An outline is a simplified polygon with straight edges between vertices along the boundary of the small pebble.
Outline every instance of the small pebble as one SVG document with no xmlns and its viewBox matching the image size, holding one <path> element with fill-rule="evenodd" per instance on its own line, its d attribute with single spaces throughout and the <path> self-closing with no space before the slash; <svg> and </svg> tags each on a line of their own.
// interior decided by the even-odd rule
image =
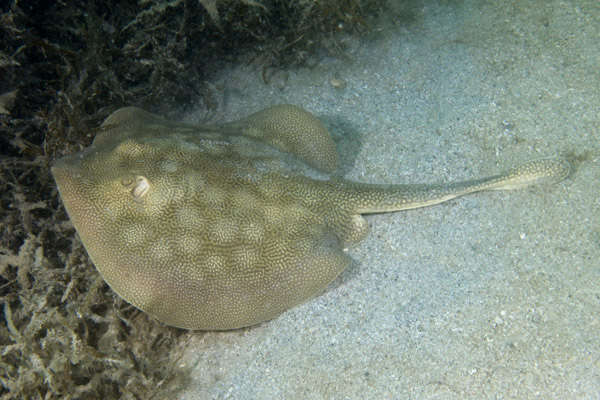
<svg viewBox="0 0 600 400">
<path fill-rule="evenodd" d="M 330 83 L 334 88 L 339 89 L 344 89 L 346 86 L 346 81 L 340 78 L 334 77 L 330 79 Z"/>
</svg>

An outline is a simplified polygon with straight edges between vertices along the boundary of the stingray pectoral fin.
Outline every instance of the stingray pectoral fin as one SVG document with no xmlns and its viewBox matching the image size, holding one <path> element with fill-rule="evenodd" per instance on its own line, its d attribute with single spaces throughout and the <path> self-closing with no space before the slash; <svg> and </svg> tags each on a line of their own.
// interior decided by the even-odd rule
<svg viewBox="0 0 600 400">
<path fill-rule="evenodd" d="M 363 214 L 367 213 L 390 212 L 423 207 L 440 203 L 467 194 L 488 190 L 509 190 L 518 189 L 537 184 L 543 184 L 556 183 L 568 177 L 571 171 L 571 165 L 565 159 L 541 159 L 528 162 L 499 175 L 459 182 L 444 184 L 418 184 L 386 185 L 348 184 L 350 190 L 349 195 L 355 203 L 354 208 L 359 213 Z"/>
<path fill-rule="evenodd" d="M 350 263 L 350 258 L 342 248 L 342 244 L 336 235 L 328 228 L 316 225 L 308 228 L 301 238 L 294 243 L 294 249 L 289 252 L 291 260 L 288 264 L 286 276 L 281 278 L 282 281 L 290 280 L 288 299 L 295 303 L 299 303 L 322 292 Z"/>
<path fill-rule="evenodd" d="M 156 136 L 163 132 L 170 132 L 172 135 L 177 132 L 189 132 L 201 130 L 204 127 L 196 125 L 171 121 L 164 118 L 159 115 L 151 113 L 140 108 L 132 106 L 119 108 L 108 116 L 97 131 L 93 143 L 97 147 L 112 143 L 117 143 L 130 138 L 136 138 Z"/>
<path fill-rule="evenodd" d="M 260 140 L 283 151 L 293 154 L 310 165 L 325 172 L 333 172 L 338 166 L 338 156 L 335 144 L 328 131 L 315 116 L 301 108 L 293 105 L 285 104 L 271 107 L 258 112 L 238 121 L 225 124 L 219 127 L 222 132 L 238 135 L 240 134 Z"/>
<path fill-rule="evenodd" d="M 349 264 L 350 258 L 343 250 L 339 239 L 329 228 L 321 225 L 312 225 L 294 233 L 284 233 L 278 238 L 272 238 L 260 252 L 262 256 L 249 271 L 241 271 L 238 266 L 230 265 L 228 275 L 210 283 L 211 290 L 208 296 L 206 291 L 198 301 L 194 301 L 172 304 L 178 309 L 184 308 L 183 318 L 178 321 L 168 321 L 169 324 L 190 329 L 224 330 L 250 326 L 274 318 L 283 312 L 321 293 Z"/>
</svg>

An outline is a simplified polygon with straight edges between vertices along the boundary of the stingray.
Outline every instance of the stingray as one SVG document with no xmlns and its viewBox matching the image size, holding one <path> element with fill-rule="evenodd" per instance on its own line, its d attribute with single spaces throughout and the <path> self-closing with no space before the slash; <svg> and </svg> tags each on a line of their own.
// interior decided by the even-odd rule
<svg viewBox="0 0 600 400">
<path fill-rule="evenodd" d="M 369 228 L 362 214 L 398 211 L 437 204 L 467 194 L 485 190 L 509 190 L 540 183 L 558 182 L 570 174 L 569 162 L 558 158 L 534 160 L 495 176 L 444 184 L 407 184 L 387 185 L 352 182 L 335 175 L 338 159 L 335 143 L 321 122 L 302 108 L 279 104 L 238 121 L 217 125 L 195 125 L 173 122 L 135 107 L 122 108 L 110 115 L 100 127 L 92 145 L 83 151 L 58 160 L 52 169 L 64 205 L 92 261 L 108 285 L 123 299 L 168 325 L 187 329 L 224 330 L 250 326 L 273 318 L 288 309 L 322 292 L 350 263 L 347 247 L 363 239 Z"/>
</svg>

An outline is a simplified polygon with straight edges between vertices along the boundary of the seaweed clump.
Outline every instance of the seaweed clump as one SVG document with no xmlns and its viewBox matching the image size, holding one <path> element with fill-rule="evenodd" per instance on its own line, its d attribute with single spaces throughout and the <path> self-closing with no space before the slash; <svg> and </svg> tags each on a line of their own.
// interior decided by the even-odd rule
<svg viewBox="0 0 600 400">
<path fill-rule="evenodd" d="M 91 264 L 59 200 L 57 189 L 48 171 L 52 159 L 90 145 L 95 127 L 112 111 L 126 105 L 135 105 L 173 117 L 190 106 L 216 110 L 216 89 L 208 81 L 224 62 L 252 62 L 264 69 L 310 65 L 319 49 L 338 55 L 344 51 L 338 33 L 366 33 L 370 21 L 382 8 L 385 0 L 139 0 L 135 2 L 120 0 L 77 0 L 69 2 L 29 1 L 0 4 L 0 399 L 134 399 L 173 398 L 174 389 L 185 386 L 186 372 L 176 365 L 190 333 L 158 324 L 114 295 Z"/>
</svg>

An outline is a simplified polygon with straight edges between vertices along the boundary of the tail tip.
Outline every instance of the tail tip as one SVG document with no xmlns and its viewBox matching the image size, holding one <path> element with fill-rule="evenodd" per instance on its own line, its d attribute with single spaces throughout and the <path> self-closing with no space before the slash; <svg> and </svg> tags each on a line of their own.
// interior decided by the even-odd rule
<svg viewBox="0 0 600 400">
<path fill-rule="evenodd" d="M 515 168 L 510 170 L 508 174 L 510 178 L 506 189 L 523 187 L 535 184 L 548 184 L 557 183 L 567 178 L 571 173 L 572 169 L 571 165 L 566 159 L 558 158 L 548 158 L 530 161 Z"/>
</svg>

